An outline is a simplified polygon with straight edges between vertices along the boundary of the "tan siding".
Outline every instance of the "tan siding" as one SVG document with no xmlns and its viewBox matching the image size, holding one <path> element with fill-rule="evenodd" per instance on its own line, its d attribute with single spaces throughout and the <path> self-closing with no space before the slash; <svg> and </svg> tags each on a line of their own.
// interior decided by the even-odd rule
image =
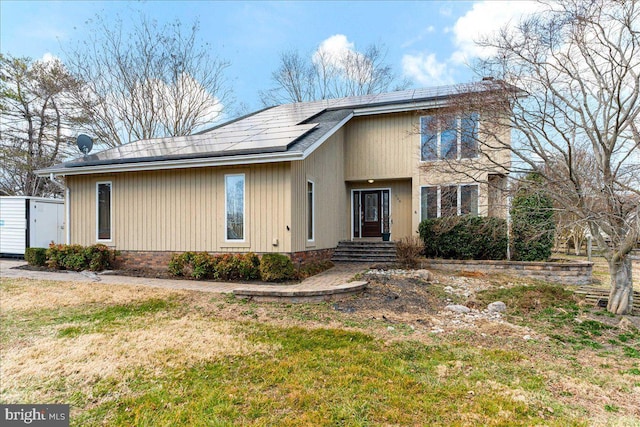
<svg viewBox="0 0 640 427">
<path fill-rule="evenodd" d="M 346 196 L 347 192 L 343 174 L 344 162 L 344 131 L 340 130 L 303 161 L 292 162 L 292 225 L 293 251 L 299 251 L 330 248 L 337 246 L 338 241 L 348 238 L 347 223 L 343 215 L 346 209 Z M 314 242 L 307 242 L 307 180 L 314 180 L 315 214 L 315 237 Z"/>
<path fill-rule="evenodd" d="M 291 218 L 289 164 L 279 163 L 239 168 L 200 168 L 165 171 L 135 172 L 106 175 L 67 177 L 70 190 L 71 230 L 71 242 L 88 245 L 96 243 L 95 189 L 97 181 L 112 181 L 113 240 L 110 245 L 122 250 L 169 251 L 253 251 L 257 252 L 290 251 L 290 238 L 286 228 Z M 225 242 L 224 217 L 224 175 L 230 173 L 245 173 L 245 243 Z M 274 239 L 278 239 L 278 246 L 273 246 Z"/>
<path fill-rule="evenodd" d="M 415 172 L 419 152 L 416 148 L 419 143 L 419 136 L 416 132 L 418 117 L 415 113 L 404 113 L 400 114 L 388 114 L 354 118 L 346 125 L 345 164 L 345 180 L 352 180 L 411 178 Z"/>
</svg>

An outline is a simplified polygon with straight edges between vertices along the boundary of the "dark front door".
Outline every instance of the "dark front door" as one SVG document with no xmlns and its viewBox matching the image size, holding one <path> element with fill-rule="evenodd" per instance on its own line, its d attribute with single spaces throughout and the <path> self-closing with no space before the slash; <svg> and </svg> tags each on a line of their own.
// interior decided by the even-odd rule
<svg viewBox="0 0 640 427">
<path fill-rule="evenodd" d="M 360 204 L 362 212 L 362 237 L 377 237 L 381 236 L 382 230 L 382 214 L 381 210 L 382 192 L 378 190 L 379 191 L 362 191 Z"/>
</svg>

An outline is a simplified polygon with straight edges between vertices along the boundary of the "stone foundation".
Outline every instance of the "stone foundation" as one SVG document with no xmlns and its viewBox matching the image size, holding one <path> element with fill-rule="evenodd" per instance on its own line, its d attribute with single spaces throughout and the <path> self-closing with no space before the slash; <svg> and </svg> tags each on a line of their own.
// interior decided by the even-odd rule
<svg viewBox="0 0 640 427">
<path fill-rule="evenodd" d="M 532 262 L 498 261 L 454 260 L 429 259 L 420 261 L 420 268 L 462 272 L 476 272 L 504 274 L 543 280 L 549 282 L 567 285 L 584 285 L 592 283 L 592 269 L 593 263 L 580 261 L 562 262 Z"/>
<path fill-rule="evenodd" d="M 166 271 L 168 267 L 169 262 L 174 254 L 183 252 L 175 251 L 126 251 L 122 250 L 116 258 L 115 269 L 142 270 Z M 324 249 L 291 253 L 284 253 L 291 258 L 295 265 L 303 265 L 314 262 L 331 260 L 334 249 Z M 256 255 L 260 256 L 263 254 L 259 253 Z M 217 254 L 213 251 L 212 254 Z"/>
</svg>

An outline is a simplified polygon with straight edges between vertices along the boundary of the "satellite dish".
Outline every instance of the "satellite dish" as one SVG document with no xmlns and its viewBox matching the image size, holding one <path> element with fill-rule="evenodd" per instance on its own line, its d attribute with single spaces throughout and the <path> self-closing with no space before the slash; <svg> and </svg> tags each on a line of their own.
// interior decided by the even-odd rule
<svg viewBox="0 0 640 427">
<path fill-rule="evenodd" d="M 87 155 L 92 149 L 93 145 L 93 141 L 91 137 L 85 134 L 80 134 L 77 138 L 76 143 L 79 150 L 85 155 Z"/>
</svg>

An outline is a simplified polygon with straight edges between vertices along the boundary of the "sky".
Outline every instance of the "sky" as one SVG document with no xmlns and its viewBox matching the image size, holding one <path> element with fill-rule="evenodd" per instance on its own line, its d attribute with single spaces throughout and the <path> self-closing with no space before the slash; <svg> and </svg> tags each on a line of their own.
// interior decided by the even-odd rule
<svg viewBox="0 0 640 427">
<path fill-rule="evenodd" d="M 0 52 L 18 57 L 43 58 L 47 55 L 58 56 L 64 61 L 65 51 L 91 31 L 89 20 L 97 15 L 109 20 L 122 17 L 126 23 L 139 12 L 161 23 L 178 20 L 183 24 L 190 24 L 197 20 L 200 25 L 199 38 L 210 45 L 214 56 L 230 63 L 225 74 L 230 83 L 236 103 L 249 111 L 261 108 L 259 92 L 273 87 L 270 74 L 278 68 L 280 53 L 293 50 L 309 56 L 322 45 L 329 49 L 362 51 L 371 44 L 383 46 L 387 51 L 386 61 L 400 78 L 407 78 L 411 83 L 410 87 L 425 87 L 465 82 L 478 79 L 466 65 L 483 54 L 474 44 L 475 40 L 535 9 L 535 3 L 524 1 L 409 1 L 149 1 L 24 1 L 2 0 L 0 4 Z"/>
</svg>

